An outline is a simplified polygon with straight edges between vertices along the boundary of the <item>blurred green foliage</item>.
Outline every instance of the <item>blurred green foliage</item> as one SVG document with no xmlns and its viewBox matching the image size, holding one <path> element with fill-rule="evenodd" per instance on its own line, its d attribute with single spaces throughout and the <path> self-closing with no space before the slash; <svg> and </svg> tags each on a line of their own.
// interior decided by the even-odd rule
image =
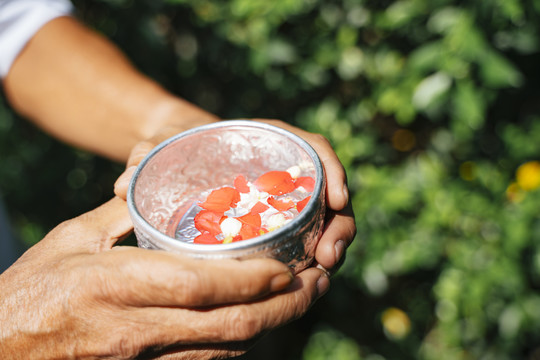
<svg viewBox="0 0 540 360">
<path fill-rule="evenodd" d="M 470 2 L 451 0 L 281 0 L 267 1 L 241 0 L 151 0 L 140 1 L 118 0 L 84 1 L 75 1 L 81 19 L 116 42 L 141 70 L 177 94 L 225 118 L 266 117 L 281 118 L 310 131 L 322 133 L 330 140 L 347 170 L 359 237 L 349 251 L 345 265 L 334 279 L 332 289 L 307 316 L 264 339 L 245 359 L 444 359 L 537 359 L 540 355 L 540 117 L 539 48 L 540 0 L 481 0 Z M 14 115 L 4 102 L 0 110 L 0 185 L 19 234 L 29 243 L 39 240 L 53 224 L 100 204 L 112 193 L 112 183 L 123 167 L 57 143 Z"/>
</svg>

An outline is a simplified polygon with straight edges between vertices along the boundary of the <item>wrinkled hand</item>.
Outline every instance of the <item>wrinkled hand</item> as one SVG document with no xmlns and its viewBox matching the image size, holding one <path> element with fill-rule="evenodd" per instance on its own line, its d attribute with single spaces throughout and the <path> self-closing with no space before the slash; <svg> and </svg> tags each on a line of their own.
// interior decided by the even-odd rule
<svg viewBox="0 0 540 360">
<path fill-rule="evenodd" d="M 312 146 L 319 156 L 324 166 L 327 179 L 326 197 L 327 203 L 327 210 L 325 228 L 316 250 L 315 259 L 318 264 L 331 273 L 335 272 L 343 261 L 346 249 L 355 237 L 356 230 L 352 208 L 350 204 L 345 171 L 342 165 L 327 139 L 319 134 L 310 133 L 279 120 L 255 119 L 255 120 L 283 128 L 303 138 Z M 156 136 L 135 146 L 130 155 L 125 172 L 120 176 L 115 185 L 115 194 L 125 200 L 129 183 L 136 167 L 149 152 L 159 143 L 185 129 L 181 128 L 170 127 L 163 130 Z"/>
<path fill-rule="evenodd" d="M 314 268 L 304 271 L 294 279 L 285 264 L 271 259 L 206 261 L 185 258 L 177 254 L 113 245 L 131 231 L 132 227 L 125 202 L 117 197 L 97 209 L 59 225 L 0 276 L 0 359 L 94 358 L 101 357 L 123 359 L 132 358 L 142 353 L 148 358 L 205 359 L 237 355 L 244 352 L 259 335 L 304 314 L 313 302 L 327 290 L 329 282 L 323 271 Z"/>
</svg>

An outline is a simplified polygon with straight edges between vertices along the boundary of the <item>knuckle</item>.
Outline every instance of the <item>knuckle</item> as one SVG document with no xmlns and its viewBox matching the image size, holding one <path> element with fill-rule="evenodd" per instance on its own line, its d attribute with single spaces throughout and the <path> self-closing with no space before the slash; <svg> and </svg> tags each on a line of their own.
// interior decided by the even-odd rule
<svg viewBox="0 0 540 360">
<path fill-rule="evenodd" d="M 67 220 L 59 224 L 50 231 L 38 244 L 58 251 L 57 254 L 70 252 L 70 250 L 79 246 L 78 240 L 82 234 L 88 233 L 87 228 L 76 219 Z"/>
<path fill-rule="evenodd" d="M 238 288 L 236 293 L 240 299 L 244 299 L 251 298 L 254 296 L 261 296 L 269 292 L 268 286 L 270 285 L 267 282 L 261 281 L 258 279 L 248 279 L 242 286 Z"/>
<path fill-rule="evenodd" d="M 330 142 L 327 137 L 319 133 L 312 133 L 313 140 L 323 145 L 330 146 Z"/>
<path fill-rule="evenodd" d="M 56 242 L 60 239 L 68 238 L 72 236 L 73 234 L 77 232 L 80 226 L 77 221 L 73 220 L 64 221 L 59 224 L 48 234 L 47 238 L 54 238 Z"/>
<path fill-rule="evenodd" d="M 172 284 L 171 291 L 180 295 L 180 299 L 178 299 L 186 305 L 204 305 L 210 302 L 211 292 L 206 291 L 207 287 L 203 278 L 198 271 L 189 270 L 185 270 L 178 273 L 176 279 Z M 177 291 L 176 289 L 181 289 L 181 291 Z"/>
<path fill-rule="evenodd" d="M 291 304 L 287 305 L 295 310 L 291 320 L 300 318 L 302 316 L 306 313 L 316 299 L 316 291 L 315 290 L 311 291 L 302 291 L 296 292 Z"/>
<path fill-rule="evenodd" d="M 123 287 L 116 286 L 116 282 L 99 266 L 94 266 L 90 267 L 86 266 L 78 270 L 79 279 L 74 279 L 73 282 L 79 291 L 76 294 L 75 301 L 79 301 L 85 304 L 93 303 L 98 304 L 106 303 L 110 305 L 118 303 L 125 298 Z"/>
<path fill-rule="evenodd" d="M 349 231 L 348 232 L 348 243 L 352 242 L 355 237 L 356 237 L 357 233 L 357 228 L 354 219 L 349 219 L 349 222 L 350 226 L 348 226 Z"/>
<path fill-rule="evenodd" d="M 262 313 L 257 313 L 251 308 L 247 306 L 237 306 L 230 310 L 224 329 L 227 333 L 227 336 L 233 340 L 247 340 L 255 337 L 261 333 L 263 329 Z"/>
<path fill-rule="evenodd" d="M 139 343 L 136 332 L 132 333 L 125 331 L 121 331 L 114 336 L 109 337 L 109 352 L 119 359 L 131 359 L 136 357 L 142 350 L 141 346 L 137 345 Z"/>
</svg>

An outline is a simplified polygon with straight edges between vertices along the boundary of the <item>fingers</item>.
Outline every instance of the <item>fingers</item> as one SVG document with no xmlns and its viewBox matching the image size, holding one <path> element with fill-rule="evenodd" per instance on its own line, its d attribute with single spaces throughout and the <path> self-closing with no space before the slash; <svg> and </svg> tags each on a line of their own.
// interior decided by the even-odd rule
<svg viewBox="0 0 540 360">
<path fill-rule="evenodd" d="M 116 196 L 124 200 L 128 199 L 127 198 L 127 193 L 131 179 L 136 169 L 136 165 L 132 165 L 127 168 L 119 177 L 116 181 L 114 185 L 114 192 Z"/>
<path fill-rule="evenodd" d="M 117 196 L 104 204 L 93 210 L 73 219 L 64 222 L 51 231 L 44 239 L 44 243 L 54 242 L 56 246 L 60 246 L 66 251 L 70 250 L 90 252 L 94 253 L 109 249 L 117 242 L 129 234 L 132 230 L 133 226 L 128 211 L 126 202 Z"/>
<path fill-rule="evenodd" d="M 255 338 L 269 330 L 283 325 L 305 314 L 315 301 L 327 291 L 329 286 L 328 277 L 320 270 L 313 267 L 300 273 L 287 290 L 265 299 L 256 302 L 220 307 L 203 311 L 188 311 L 184 309 L 164 308 L 139 309 L 129 315 L 135 322 L 148 322 L 150 317 L 151 324 L 146 327 L 149 341 L 167 345 L 180 344 L 217 343 L 237 342 Z"/>
<path fill-rule="evenodd" d="M 340 212 L 332 212 L 327 216 L 325 229 L 316 249 L 315 258 L 320 265 L 332 272 L 336 271 L 335 267 L 339 264 L 347 248 L 353 240 L 356 234 L 356 228 L 352 208 L 349 203 L 346 209 Z"/>
<path fill-rule="evenodd" d="M 149 140 L 148 141 L 144 141 L 137 144 L 132 149 L 126 165 L 127 168 L 138 165 L 143 159 L 158 143 L 153 141 Z"/>
<path fill-rule="evenodd" d="M 198 359 L 196 360 L 214 359 L 227 359 L 239 356 L 244 354 L 255 344 L 257 339 L 253 339 L 246 341 L 231 342 L 225 343 L 214 343 L 198 345 L 197 344 L 189 345 L 183 345 L 167 347 L 165 349 L 153 350 L 145 352 L 144 356 L 139 356 L 140 359 L 169 360 Z"/>
<path fill-rule="evenodd" d="M 119 304 L 134 306 L 159 306 L 194 307 L 215 306 L 220 304 L 252 301 L 273 292 L 282 290 L 292 282 L 293 277 L 288 267 L 279 261 L 268 259 L 261 259 L 240 261 L 234 260 L 200 260 L 184 257 L 177 254 L 126 247 L 118 247 L 101 258 L 106 272 L 106 286 L 102 295 L 109 302 L 113 301 Z"/>
<path fill-rule="evenodd" d="M 126 164 L 126 169 L 117 180 L 114 185 L 114 191 L 115 195 L 126 201 L 129 184 L 137 166 L 151 150 L 161 142 L 185 129 L 177 127 L 167 127 L 162 130 L 151 138 L 145 141 L 140 142 L 134 146 L 130 153 L 129 157 Z"/>
<path fill-rule="evenodd" d="M 173 126 L 168 126 L 159 130 L 155 135 L 150 138 L 135 145 L 132 150 L 126 164 L 126 167 L 134 166 L 138 165 L 149 152 L 156 146 L 167 139 L 183 131 L 187 130 L 187 127 Z"/>
<path fill-rule="evenodd" d="M 309 134 L 307 140 L 317 153 L 325 169 L 327 183 L 326 188 L 326 192 L 327 204 L 330 209 L 337 211 L 344 209 L 349 200 L 348 188 L 346 184 L 346 174 L 342 164 L 326 138 L 321 135 L 315 134 Z"/>
</svg>

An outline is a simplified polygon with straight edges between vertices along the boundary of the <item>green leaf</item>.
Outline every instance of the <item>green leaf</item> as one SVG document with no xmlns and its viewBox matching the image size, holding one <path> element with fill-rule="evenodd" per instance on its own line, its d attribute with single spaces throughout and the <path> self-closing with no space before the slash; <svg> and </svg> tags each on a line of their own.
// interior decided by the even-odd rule
<svg viewBox="0 0 540 360">
<path fill-rule="evenodd" d="M 523 82 L 523 76 L 511 62 L 504 57 L 493 51 L 491 51 L 484 54 L 479 60 L 480 73 L 485 84 L 490 88 L 519 87 Z"/>
<path fill-rule="evenodd" d="M 485 100 L 482 95 L 482 90 L 475 87 L 473 83 L 466 80 L 457 82 L 455 94 L 453 102 L 453 115 L 454 121 L 465 123 L 473 130 L 479 130 L 483 126 L 485 118 Z"/>
<path fill-rule="evenodd" d="M 437 72 L 423 79 L 416 87 L 413 94 L 412 101 L 417 110 L 425 110 L 439 98 L 448 92 L 452 84 L 452 79 L 446 74 L 442 72 Z"/>
</svg>

